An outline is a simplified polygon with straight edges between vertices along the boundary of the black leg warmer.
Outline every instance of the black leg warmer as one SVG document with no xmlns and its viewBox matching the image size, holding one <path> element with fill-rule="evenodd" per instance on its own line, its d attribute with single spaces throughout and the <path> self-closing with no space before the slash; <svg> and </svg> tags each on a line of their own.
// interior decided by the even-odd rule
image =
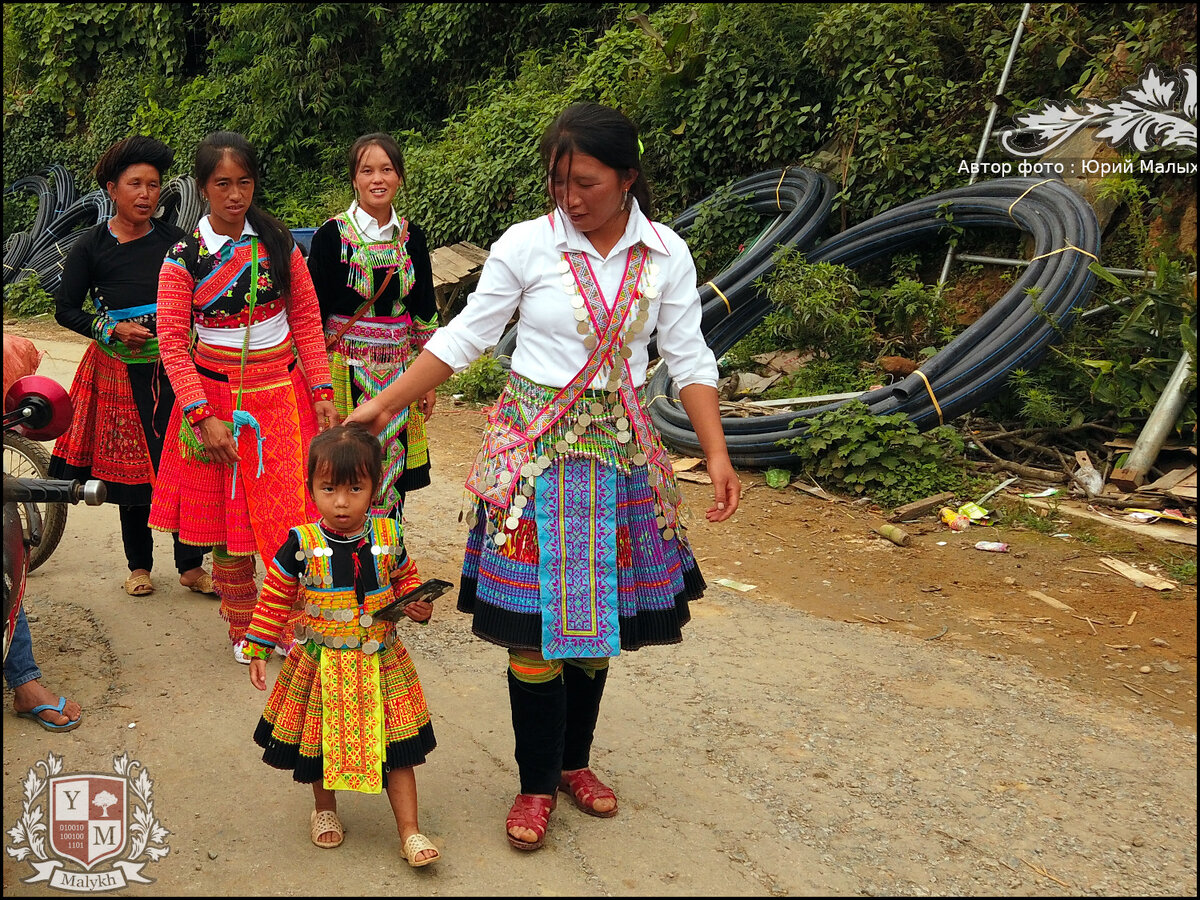
<svg viewBox="0 0 1200 900">
<path fill-rule="evenodd" d="M 590 674 L 582 668 L 568 663 L 562 667 L 566 690 L 566 727 L 562 767 L 566 772 L 589 767 L 590 752 L 602 697 L 608 673 L 607 667 Z"/>
<path fill-rule="evenodd" d="M 518 680 L 510 669 L 507 674 L 515 742 L 515 756 L 519 771 L 521 793 L 554 795 L 561 778 L 567 705 L 565 684 L 561 676 L 544 683 L 529 683 Z"/>
</svg>

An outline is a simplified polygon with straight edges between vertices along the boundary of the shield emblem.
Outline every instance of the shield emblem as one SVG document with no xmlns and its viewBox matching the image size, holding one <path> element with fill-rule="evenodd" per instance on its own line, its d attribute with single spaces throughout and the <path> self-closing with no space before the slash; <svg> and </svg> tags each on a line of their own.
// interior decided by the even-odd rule
<svg viewBox="0 0 1200 900">
<path fill-rule="evenodd" d="M 76 862 L 89 869 L 100 861 L 117 855 L 124 849 L 127 838 L 127 780 L 94 774 L 50 778 L 50 811 L 49 834 L 51 846 L 58 855 Z"/>
</svg>

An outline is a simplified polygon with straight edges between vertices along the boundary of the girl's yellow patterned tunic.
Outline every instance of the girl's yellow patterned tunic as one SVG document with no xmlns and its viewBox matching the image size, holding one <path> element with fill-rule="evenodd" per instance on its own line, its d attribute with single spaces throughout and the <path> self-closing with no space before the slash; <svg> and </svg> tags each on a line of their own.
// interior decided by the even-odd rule
<svg viewBox="0 0 1200 900">
<path fill-rule="evenodd" d="M 281 634 L 290 611 L 298 607 L 303 611 L 294 628 L 298 641 L 285 660 L 254 736 L 270 766 L 292 770 L 295 781 L 308 784 L 321 779 L 324 788 L 379 792 L 386 784 L 386 771 L 420 764 L 436 744 L 428 710 L 412 660 L 397 638 L 395 623 L 373 620 L 371 614 L 421 583 L 417 570 L 405 551 L 399 527 L 394 519 L 369 517 L 361 534 L 341 535 L 315 523 L 291 529 L 268 569 L 247 637 L 254 655 L 262 656 L 292 636 Z"/>
</svg>

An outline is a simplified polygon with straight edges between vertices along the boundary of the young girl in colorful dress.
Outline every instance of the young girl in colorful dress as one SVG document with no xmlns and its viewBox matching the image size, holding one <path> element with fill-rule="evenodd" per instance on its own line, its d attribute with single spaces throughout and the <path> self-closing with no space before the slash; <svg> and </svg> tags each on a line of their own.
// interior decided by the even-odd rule
<svg viewBox="0 0 1200 900">
<path fill-rule="evenodd" d="M 348 152 L 348 170 L 355 197 L 348 209 L 327 221 L 315 232 L 306 258 L 320 306 L 330 358 L 336 406 L 343 417 L 362 400 L 374 396 L 406 369 L 438 327 L 438 316 L 426 235 L 417 224 L 397 215 L 393 203 L 405 180 L 402 150 L 390 134 L 374 133 L 357 138 Z M 401 518 L 406 493 L 430 485 L 430 468 L 425 422 L 432 414 L 437 394 L 432 389 L 394 420 L 379 436 L 384 452 L 384 477 L 371 514 Z"/>
<path fill-rule="evenodd" d="M 346 418 L 379 431 L 408 405 L 495 344 L 515 311 L 520 313 L 511 376 L 484 429 L 484 443 L 466 484 L 475 496 L 457 606 L 473 615 L 474 634 L 508 649 L 508 687 L 521 789 L 506 819 L 507 840 L 519 851 L 540 848 L 560 789 L 588 815 L 609 818 L 618 814 L 617 796 L 588 766 L 611 656 L 651 645 L 676 643 L 705 584 L 687 540 L 680 496 L 669 457 L 646 410 L 644 393 L 650 336 L 657 330 L 658 350 L 679 387 L 679 396 L 703 446 L 714 497 L 706 520 L 723 522 L 737 509 L 741 486 L 729 458 L 719 415 L 716 362 L 703 337 L 694 263 L 683 239 L 651 218 L 636 128 L 624 114 L 596 103 L 570 106 L 545 132 L 540 149 L 552 207 L 548 215 L 514 225 L 496 241 L 467 307 L 434 335 L 406 373 Z"/>
<path fill-rule="evenodd" d="M 345 830 L 336 812 L 335 789 L 387 793 L 400 833 L 402 854 L 412 867 L 428 865 L 440 857 L 434 845 L 419 830 L 415 768 L 435 746 L 432 724 L 416 670 L 391 621 L 373 621 L 372 614 L 419 585 L 418 571 L 405 549 L 398 521 L 368 514 L 381 478 L 381 448 L 374 435 L 361 426 L 336 426 L 313 438 L 309 453 L 307 488 L 322 518 L 291 529 L 270 564 L 247 636 L 251 684 L 265 691 L 266 660 L 275 646 L 292 638 L 284 633 L 291 611 L 298 606 L 304 614 L 295 624 L 296 643 L 287 655 L 254 736 L 269 766 L 291 770 L 295 781 L 312 784 L 316 807 L 310 819 L 311 842 L 324 849 L 341 845 Z M 413 621 L 428 622 L 433 610 L 428 600 L 410 602 L 403 611 Z"/>
</svg>

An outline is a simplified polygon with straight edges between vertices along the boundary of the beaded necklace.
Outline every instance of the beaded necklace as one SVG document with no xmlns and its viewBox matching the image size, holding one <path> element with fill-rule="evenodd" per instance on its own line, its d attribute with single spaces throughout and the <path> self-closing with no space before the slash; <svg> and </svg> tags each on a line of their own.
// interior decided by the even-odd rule
<svg viewBox="0 0 1200 900">
<path fill-rule="evenodd" d="M 415 273 L 412 260 L 407 252 L 408 224 L 406 219 L 399 219 L 399 227 L 390 241 L 370 241 L 358 226 L 353 212 L 348 211 L 335 217 L 343 247 L 342 258 L 351 271 L 346 285 L 365 299 L 370 299 L 373 291 L 373 273 L 376 268 L 395 269 L 400 286 L 399 297 L 407 296 L 415 281 Z"/>
</svg>

